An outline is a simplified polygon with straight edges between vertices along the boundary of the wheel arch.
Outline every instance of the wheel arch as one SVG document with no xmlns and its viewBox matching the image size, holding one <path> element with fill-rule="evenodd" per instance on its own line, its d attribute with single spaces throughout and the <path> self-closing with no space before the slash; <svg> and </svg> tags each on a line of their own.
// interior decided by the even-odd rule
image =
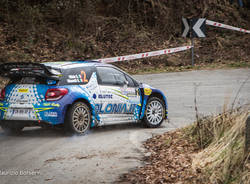
<svg viewBox="0 0 250 184">
<path fill-rule="evenodd" d="M 151 94 L 148 96 L 146 98 L 144 102 L 144 109 L 142 119 L 145 126 L 151 128 L 155 128 L 160 126 L 164 120 L 165 119 L 167 119 L 167 103 L 166 98 L 163 93 L 160 92 L 162 91 L 154 90 L 153 90 Z M 162 101 L 160 103 L 162 104 L 162 108 L 164 109 L 163 113 L 161 114 L 162 118 L 160 122 L 156 124 L 152 124 L 147 118 L 146 114 L 146 110 L 148 105 L 153 99 L 153 101 L 155 100 L 160 101 L 158 100 Z"/>
<path fill-rule="evenodd" d="M 147 103 L 149 99 L 153 97 L 156 97 L 162 100 L 164 104 L 165 110 L 165 118 L 163 119 L 167 119 L 168 117 L 168 105 L 167 100 L 165 96 L 161 91 L 157 90 L 153 91 L 152 92 L 148 98 L 147 101 Z"/>
<path fill-rule="evenodd" d="M 77 99 L 74 101 L 73 102 L 71 105 L 73 105 L 75 103 L 79 102 L 83 102 L 87 104 L 89 107 L 91 111 L 92 109 L 90 102 L 86 99 L 84 98 L 80 98 L 78 99 Z"/>
<path fill-rule="evenodd" d="M 74 104 L 78 102 L 84 102 L 87 106 L 88 104 L 88 106 L 90 109 L 91 115 L 93 115 L 93 108 L 88 100 L 84 98 L 77 98 L 79 99 L 75 99 L 72 103 L 67 105 L 65 111 L 64 117 L 66 116 L 68 112 L 72 106 Z M 67 118 L 65 118 L 63 118 L 65 119 Z"/>
<path fill-rule="evenodd" d="M 149 99 L 153 97 L 157 97 L 162 100 L 164 104 L 163 104 L 165 108 L 166 112 L 165 114 L 165 118 L 167 118 L 168 113 L 167 111 L 168 107 L 167 100 L 165 96 L 160 90 L 156 89 L 152 89 L 151 93 L 149 94 L 151 95 L 145 95 L 145 93 L 142 93 L 142 105 L 140 115 L 140 119 L 143 119 L 145 115 L 145 110 Z M 142 90 L 144 90 L 143 88 Z"/>
<path fill-rule="evenodd" d="M 88 129 L 92 127 L 94 118 L 93 115 L 93 108 L 91 104 L 87 99 L 81 97 L 76 99 L 70 104 L 69 104 L 65 107 L 64 122 L 64 128 L 66 133 L 69 133 L 69 135 L 77 133 L 77 134 L 85 134 Z M 85 132 L 81 132 L 79 133 L 78 130 L 75 129 L 71 121 L 71 118 L 72 114 L 69 114 L 72 109 L 72 108 L 74 105 L 74 104 L 78 103 L 81 102 L 87 105 L 89 109 L 90 117 L 90 124 L 88 124 L 85 130 Z"/>
<path fill-rule="evenodd" d="M 150 98 L 155 97 L 157 97 L 161 99 L 164 103 L 165 109 L 167 109 L 167 102 L 165 96 L 160 92 L 154 91 L 154 93 L 153 91 L 149 97 L 148 96 L 147 102 Z"/>
</svg>

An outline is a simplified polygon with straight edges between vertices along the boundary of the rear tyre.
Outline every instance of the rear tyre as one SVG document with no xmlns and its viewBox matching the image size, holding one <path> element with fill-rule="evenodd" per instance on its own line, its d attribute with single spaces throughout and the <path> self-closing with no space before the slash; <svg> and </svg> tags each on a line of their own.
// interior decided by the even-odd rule
<svg viewBox="0 0 250 184">
<path fill-rule="evenodd" d="M 143 120 L 143 122 L 146 127 L 153 128 L 159 127 L 162 123 L 165 117 L 165 108 L 164 103 L 160 98 L 156 97 L 151 97 L 148 101 L 146 107 L 145 114 Z"/>
<path fill-rule="evenodd" d="M 86 103 L 82 102 L 75 102 L 70 108 L 67 114 L 65 115 L 67 116 L 65 124 L 66 132 L 72 134 L 82 135 L 86 134 L 89 129 L 90 129 L 91 121 L 91 115 L 89 106 Z"/>
</svg>

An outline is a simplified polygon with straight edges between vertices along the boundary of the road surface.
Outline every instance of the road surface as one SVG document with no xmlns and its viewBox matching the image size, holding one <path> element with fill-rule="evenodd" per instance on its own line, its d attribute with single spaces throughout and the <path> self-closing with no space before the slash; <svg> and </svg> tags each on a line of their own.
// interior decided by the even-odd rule
<svg viewBox="0 0 250 184">
<path fill-rule="evenodd" d="M 78 183 L 111 183 L 117 180 L 121 174 L 126 172 L 131 169 L 142 164 L 141 158 L 145 154 L 141 143 L 154 135 L 181 127 L 191 123 L 195 120 L 194 101 L 194 86 L 197 86 L 197 100 L 198 110 L 201 115 L 215 114 L 222 111 L 224 104 L 226 104 L 230 107 L 235 98 L 238 91 L 241 88 L 240 92 L 236 99 L 236 105 L 242 105 L 250 102 L 250 78 L 243 86 L 242 84 L 250 74 L 250 69 L 231 69 L 229 70 L 211 70 L 155 74 L 133 76 L 138 80 L 151 85 L 162 90 L 167 96 L 169 104 L 169 113 L 170 123 L 164 122 L 161 128 L 153 129 L 146 129 L 137 124 L 127 124 L 103 127 L 92 129 L 88 135 L 80 137 L 77 136 L 69 137 L 64 136 L 60 130 L 49 130 L 38 128 L 27 128 L 21 135 L 15 136 L 6 135 L 0 130 L 0 184 L 19 183 L 55 184 Z"/>
</svg>

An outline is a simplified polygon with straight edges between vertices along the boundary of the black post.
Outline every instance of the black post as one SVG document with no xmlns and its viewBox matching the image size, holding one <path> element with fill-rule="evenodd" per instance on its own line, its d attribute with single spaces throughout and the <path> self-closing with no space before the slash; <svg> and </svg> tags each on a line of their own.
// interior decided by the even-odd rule
<svg viewBox="0 0 250 184">
<path fill-rule="evenodd" d="M 246 123 L 246 128 L 245 132 L 246 130 L 245 137 L 245 152 L 248 154 L 250 151 L 250 116 L 248 116 Z"/>
<path fill-rule="evenodd" d="M 191 62 L 193 63 L 191 63 L 193 68 L 194 64 L 194 36 L 192 28 L 193 30 L 193 19 L 190 19 L 190 34 L 189 32 L 190 35 L 192 48 L 191 49 Z"/>
<path fill-rule="evenodd" d="M 194 65 L 194 38 L 192 36 L 191 41 L 192 49 L 191 50 L 192 64 L 193 67 Z"/>
</svg>

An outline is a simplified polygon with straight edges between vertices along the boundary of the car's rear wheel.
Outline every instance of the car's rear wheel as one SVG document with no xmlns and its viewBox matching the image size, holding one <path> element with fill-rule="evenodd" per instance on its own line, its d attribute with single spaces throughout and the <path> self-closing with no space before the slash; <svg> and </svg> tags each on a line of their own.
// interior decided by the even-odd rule
<svg viewBox="0 0 250 184">
<path fill-rule="evenodd" d="M 146 126 L 150 128 L 154 128 L 159 127 L 162 123 L 164 119 L 165 115 L 165 108 L 164 103 L 160 98 L 156 97 L 151 97 L 148 101 L 146 107 L 145 113 L 143 121 Z"/>
<path fill-rule="evenodd" d="M 91 122 L 91 115 L 89 106 L 86 103 L 82 102 L 75 102 L 70 108 L 68 112 L 68 114 L 66 114 L 67 118 L 66 117 L 65 127 L 67 132 L 73 134 L 83 135 L 84 134 L 89 130 Z"/>
</svg>

